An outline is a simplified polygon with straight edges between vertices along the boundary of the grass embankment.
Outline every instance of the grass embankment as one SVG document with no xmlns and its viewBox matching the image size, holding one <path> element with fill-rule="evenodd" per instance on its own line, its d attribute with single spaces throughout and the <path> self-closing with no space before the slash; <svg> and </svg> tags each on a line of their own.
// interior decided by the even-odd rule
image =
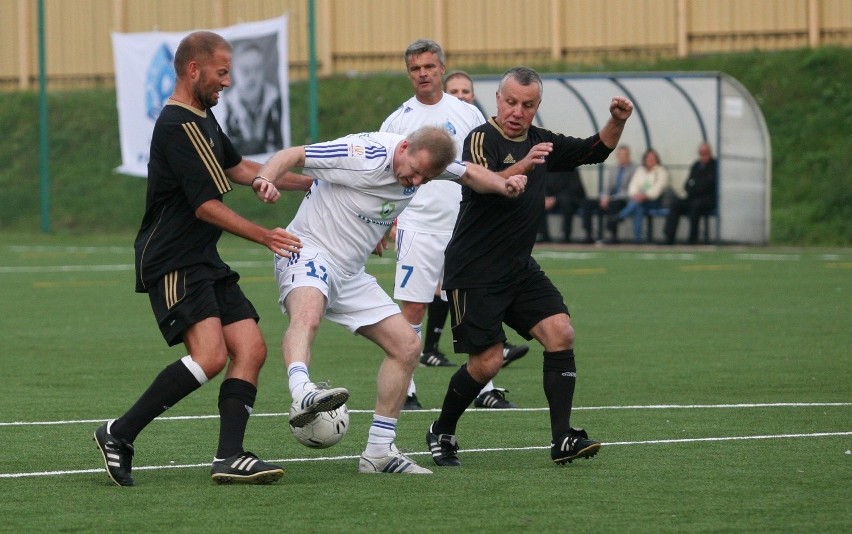
<svg viewBox="0 0 852 534">
<path fill-rule="evenodd" d="M 674 70 L 722 71 L 741 81 L 756 98 L 768 124 L 772 146 L 772 245 L 852 245 L 852 189 L 849 178 L 852 159 L 849 148 L 852 110 L 852 49 L 826 48 L 821 49 L 765 53 L 723 54 L 641 64 L 612 63 L 593 68 L 600 71 Z M 114 89 L 99 89 L 49 94 L 51 210 L 51 228 L 58 233 L 133 231 L 138 226 L 144 204 L 145 181 L 113 173 L 121 161 Z M 0 119 L 6 139 L 0 146 L 0 200 L 0 229 L 39 231 L 40 226 L 38 100 L 36 93 L 0 93 Z M 319 111 L 320 139 L 327 139 L 350 133 L 377 129 L 387 114 L 411 94 L 410 84 L 404 75 L 379 74 L 361 77 L 324 79 L 319 83 Z M 291 217 L 300 197 L 285 194 L 283 207 L 269 208 L 254 201 L 250 195 L 230 194 L 227 203 L 250 218 L 267 225 L 284 225 Z M 293 82 L 290 93 L 292 139 L 297 145 L 308 141 L 307 84 Z M 565 72 L 591 69 L 587 66 L 549 65 L 537 66 L 541 72 Z M 482 74 L 495 71 L 469 66 L 471 73 Z"/>
</svg>

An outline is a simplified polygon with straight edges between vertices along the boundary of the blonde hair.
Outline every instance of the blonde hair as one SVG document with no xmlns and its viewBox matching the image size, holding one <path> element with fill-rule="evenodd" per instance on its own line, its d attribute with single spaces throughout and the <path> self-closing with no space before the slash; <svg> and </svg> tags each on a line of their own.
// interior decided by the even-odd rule
<svg viewBox="0 0 852 534">
<path fill-rule="evenodd" d="M 456 151 L 455 144 L 451 136 L 444 128 L 436 126 L 424 126 L 409 134 L 406 138 L 409 144 L 408 148 L 413 154 L 425 149 L 428 153 L 434 170 L 441 172 L 447 168 L 455 159 Z"/>
</svg>

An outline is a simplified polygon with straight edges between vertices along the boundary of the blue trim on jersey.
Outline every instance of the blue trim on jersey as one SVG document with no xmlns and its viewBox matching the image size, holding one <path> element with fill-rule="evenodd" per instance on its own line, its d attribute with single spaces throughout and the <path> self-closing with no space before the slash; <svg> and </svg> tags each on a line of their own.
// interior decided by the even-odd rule
<svg viewBox="0 0 852 534">
<path fill-rule="evenodd" d="M 338 157 L 351 157 L 350 144 L 325 144 L 323 145 L 309 145 L 305 147 L 306 157 L 317 159 L 326 159 Z M 387 149 L 382 146 L 364 146 L 365 159 L 387 158 Z"/>
</svg>

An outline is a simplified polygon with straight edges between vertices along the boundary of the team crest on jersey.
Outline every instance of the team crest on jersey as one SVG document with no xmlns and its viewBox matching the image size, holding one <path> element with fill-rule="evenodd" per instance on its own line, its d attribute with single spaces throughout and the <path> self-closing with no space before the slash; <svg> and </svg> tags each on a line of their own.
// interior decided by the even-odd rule
<svg viewBox="0 0 852 534">
<path fill-rule="evenodd" d="M 396 204 L 392 202 L 383 202 L 380 212 L 381 219 L 386 219 L 394 213 L 396 208 Z"/>
<path fill-rule="evenodd" d="M 455 136 L 457 133 L 457 131 L 449 119 L 445 122 L 444 128 L 452 135 Z"/>
<path fill-rule="evenodd" d="M 365 158 L 365 148 L 359 145 L 349 144 L 349 157 L 358 158 Z"/>
</svg>

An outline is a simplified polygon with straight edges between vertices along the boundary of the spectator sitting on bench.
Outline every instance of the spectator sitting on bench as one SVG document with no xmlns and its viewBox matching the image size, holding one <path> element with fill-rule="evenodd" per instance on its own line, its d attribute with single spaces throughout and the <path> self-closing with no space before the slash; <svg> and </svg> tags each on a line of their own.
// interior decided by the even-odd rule
<svg viewBox="0 0 852 534">
<path fill-rule="evenodd" d="M 695 244 L 698 240 L 699 224 L 702 216 L 713 212 L 717 205 L 717 184 L 718 168 L 717 161 L 713 156 L 712 149 L 708 143 L 702 142 L 698 148 L 698 158 L 691 166 L 685 186 L 686 199 L 676 198 L 671 206 L 666 220 L 665 229 L 666 244 L 674 244 L 680 217 L 684 215 L 688 216 L 690 225 L 689 230 L 689 244 Z"/>
<path fill-rule="evenodd" d="M 630 149 L 627 145 L 620 145 L 615 152 L 617 164 L 605 178 L 601 192 L 598 198 L 589 198 L 584 202 L 582 212 L 583 225 L 586 237 L 585 243 L 594 243 L 592 218 L 595 214 L 602 213 L 608 220 L 614 218 L 618 213 L 627 204 L 629 183 L 636 166 L 632 161 Z M 611 243 L 618 243 L 617 232 L 612 232 Z"/>
<path fill-rule="evenodd" d="M 643 156 L 642 165 L 635 170 L 631 179 L 628 189 L 629 200 L 626 206 L 618 213 L 617 217 L 609 220 L 608 227 L 611 232 L 616 233 L 618 224 L 629 217 L 633 217 L 633 236 L 634 242 L 639 243 L 643 242 L 642 234 L 643 219 L 648 211 L 660 208 L 663 195 L 670 187 L 670 179 L 668 170 L 661 163 L 658 153 L 652 149 L 648 149 Z"/>
<path fill-rule="evenodd" d="M 542 216 L 537 242 L 552 242 L 547 222 L 548 213 L 556 213 L 560 215 L 563 234 L 563 243 L 569 243 L 571 238 L 573 218 L 586 199 L 586 193 L 579 172 L 575 169 L 563 172 L 549 172 L 546 176 L 546 182 L 545 211 Z"/>
</svg>

